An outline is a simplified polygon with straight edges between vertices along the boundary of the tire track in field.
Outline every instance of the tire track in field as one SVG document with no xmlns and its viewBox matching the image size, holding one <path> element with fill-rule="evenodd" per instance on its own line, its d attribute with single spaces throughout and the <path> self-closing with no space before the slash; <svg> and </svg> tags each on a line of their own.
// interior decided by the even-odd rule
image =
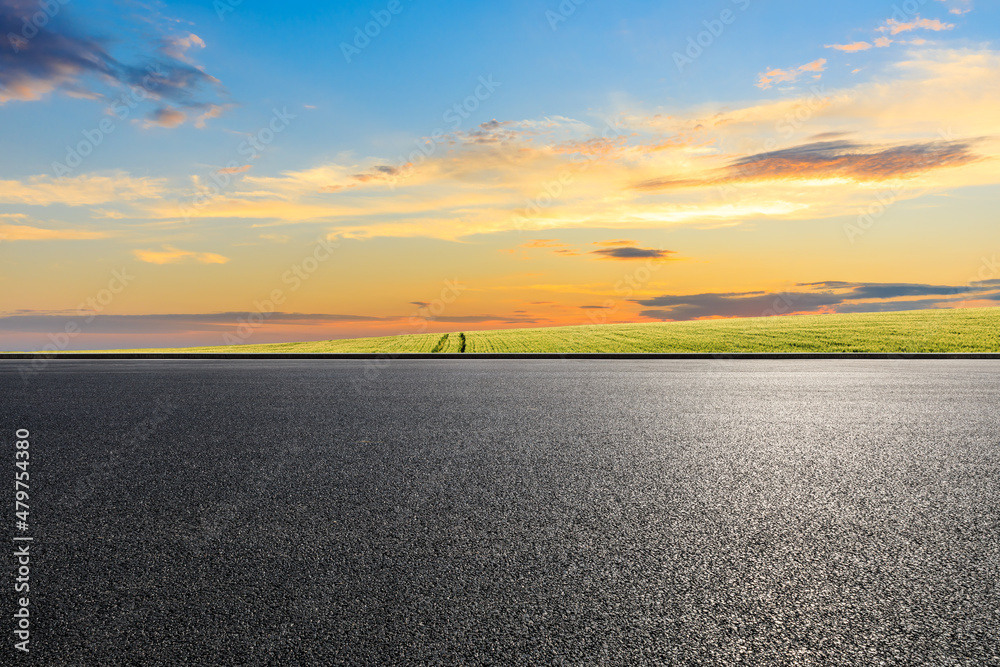
<svg viewBox="0 0 1000 667">
<path fill-rule="evenodd" d="M 431 351 L 431 353 L 439 353 L 443 352 L 446 348 L 448 343 L 449 336 L 446 332 Z"/>
<path fill-rule="evenodd" d="M 444 334 L 431 350 L 431 354 L 446 353 L 466 353 L 467 349 L 467 340 L 464 333 L 458 333 L 455 338 L 451 338 L 452 334 Z M 453 349 L 457 346 L 457 350 Z"/>
</svg>

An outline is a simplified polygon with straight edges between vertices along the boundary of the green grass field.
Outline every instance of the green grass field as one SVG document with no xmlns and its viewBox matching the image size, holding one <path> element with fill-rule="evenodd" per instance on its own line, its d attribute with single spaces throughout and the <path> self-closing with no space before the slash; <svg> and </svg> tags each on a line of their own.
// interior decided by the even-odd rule
<svg viewBox="0 0 1000 667">
<path fill-rule="evenodd" d="M 296 343 L 146 350 L 123 350 L 119 352 L 280 353 L 668 353 L 851 352 L 925 353 L 936 352 L 1000 352 L 1000 308 L 981 309 L 925 310 L 912 312 L 797 316 L 640 324 L 619 324 L 427 334 Z"/>
</svg>

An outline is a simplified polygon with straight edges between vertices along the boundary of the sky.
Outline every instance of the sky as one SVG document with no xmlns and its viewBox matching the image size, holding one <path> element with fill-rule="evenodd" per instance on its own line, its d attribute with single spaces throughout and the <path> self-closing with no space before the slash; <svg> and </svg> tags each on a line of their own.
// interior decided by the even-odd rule
<svg viewBox="0 0 1000 667">
<path fill-rule="evenodd" d="M 518 0 L 502 3 L 396 0 L 339 2 L 0 0 L 0 350 L 105 349 L 263 343 L 501 328 L 1000 306 L 1000 172 L 995 161 L 1000 152 L 1000 2 L 983 0 L 812 3 L 758 0 L 664 1 Z"/>
</svg>

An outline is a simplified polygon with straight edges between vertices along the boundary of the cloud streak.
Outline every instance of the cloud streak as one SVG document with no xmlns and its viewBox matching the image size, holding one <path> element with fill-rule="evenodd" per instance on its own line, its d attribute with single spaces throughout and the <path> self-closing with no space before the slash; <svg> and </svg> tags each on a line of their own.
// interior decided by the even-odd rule
<svg viewBox="0 0 1000 667">
<path fill-rule="evenodd" d="M 189 261 L 205 264 L 224 264 L 229 262 L 229 258 L 214 253 L 185 251 L 165 244 L 161 250 L 134 250 L 133 254 L 139 261 L 159 265 L 172 264 Z"/>
<path fill-rule="evenodd" d="M 86 334 L 131 334 L 217 332 L 231 331 L 237 324 L 259 314 L 246 312 L 231 312 L 196 314 L 96 315 L 86 310 L 70 314 L 35 313 L 24 311 L 0 316 L 0 331 L 23 333 L 45 333 L 65 330 L 66 325 L 85 317 L 87 321 Z M 276 312 L 269 314 L 267 321 L 269 326 L 287 325 L 308 327 L 313 325 L 359 322 L 381 322 L 402 319 L 346 314 L 313 314 Z"/>
<path fill-rule="evenodd" d="M 825 71 L 826 59 L 819 59 L 791 69 L 769 69 L 759 75 L 756 86 L 765 90 L 771 88 L 774 84 L 781 83 L 793 83 L 799 79 L 803 74 L 813 73 L 817 79 L 820 73 Z"/>
<path fill-rule="evenodd" d="M 838 281 L 796 284 L 801 289 L 778 293 L 760 291 L 752 292 L 706 293 L 683 295 L 665 295 L 633 302 L 650 309 L 641 311 L 641 315 L 650 319 L 677 321 L 718 318 L 735 318 L 830 312 L 846 313 L 915 310 L 933 307 L 944 307 L 953 300 L 947 297 L 961 296 L 982 299 L 998 299 L 1000 286 L 983 283 L 961 286 L 900 283 L 857 283 Z M 942 298 L 917 300 L 899 300 L 907 297 L 936 296 Z"/>
<path fill-rule="evenodd" d="M 965 165 L 983 159 L 972 151 L 973 142 L 941 141 L 902 145 L 883 148 L 840 140 L 809 143 L 782 150 L 748 156 L 735 161 L 725 168 L 703 178 L 668 177 L 637 183 L 636 188 L 643 190 L 657 190 L 783 180 L 846 179 L 857 182 L 881 181 L 893 178 L 903 178 L 946 167 Z"/>
<path fill-rule="evenodd" d="M 163 179 L 145 178 L 135 178 L 123 171 L 106 173 L 94 173 L 71 177 L 56 178 L 42 175 L 30 177 L 24 181 L 0 180 L 0 203 L 45 206 L 60 204 L 71 206 L 88 206 L 111 203 L 118 203 L 157 198 L 164 194 L 166 184 Z"/>
<path fill-rule="evenodd" d="M 849 44 L 839 44 L 825 45 L 825 48 L 830 48 L 841 51 L 851 53 L 868 50 L 872 48 L 872 44 L 866 41 L 859 41 Z"/>
<path fill-rule="evenodd" d="M 889 32 L 889 34 L 894 36 L 901 33 L 921 29 L 933 31 L 945 31 L 954 29 L 956 25 L 942 22 L 938 19 L 929 19 L 917 17 L 910 21 L 900 21 L 896 19 L 889 19 L 880 30 Z"/>
<path fill-rule="evenodd" d="M 168 127 L 179 126 L 189 115 L 180 109 L 211 110 L 216 100 L 225 95 L 220 82 L 191 61 L 186 52 L 193 47 L 204 48 L 204 41 L 196 35 L 164 37 L 153 51 L 147 49 L 140 55 L 141 65 L 122 62 L 110 53 L 108 41 L 86 34 L 77 24 L 73 24 L 62 15 L 72 7 L 53 14 L 43 27 L 30 31 L 25 30 L 25 18 L 38 12 L 39 5 L 16 0 L 0 0 L 0 68 L 0 105 L 12 101 L 36 101 L 57 90 L 78 97 L 111 101 L 110 88 L 141 88 L 149 98 L 160 104 L 147 115 L 147 124 Z"/>
<path fill-rule="evenodd" d="M 621 247 L 613 247 L 605 248 L 593 251 L 589 254 L 600 256 L 602 259 L 621 260 L 663 259 L 667 259 L 676 253 L 675 251 L 627 246 Z"/>
<path fill-rule="evenodd" d="M 163 182 L 108 174 L 58 180 L 36 177 L 0 182 L 0 202 L 100 206 L 106 218 L 172 222 L 187 214 L 199 226 L 210 220 L 252 220 L 257 225 L 310 224 L 345 238 L 426 237 L 455 240 L 473 235 L 520 230 L 542 239 L 556 235 L 555 229 L 661 229 L 667 226 L 749 223 L 763 218 L 811 220 L 855 213 L 872 202 L 876 189 L 907 178 L 903 201 L 967 186 L 1000 183 L 990 161 L 999 154 L 997 141 L 987 138 L 1000 135 L 996 113 L 1000 53 L 986 50 L 925 50 L 891 66 L 883 79 L 843 89 L 793 96 L 730 108 L 646 110 L 613 118 L 614 135 L 571 119 L 554 119 L 488 122 L 474 132 L 504 133 L 501 141 L 484 143 L 454 139 L 439 142 L 435 152 L 411 166 L 384 156 L 361 158 L 346 154 L 336 161 L 308 168 L 266 174 L 257 166 L 200 207 L 181 213 L 191 194 L 186 181 Z M 942 117 L 963 133 L 959 139 L 939 139 Z M 784 125 L 808 110 L 808 128 Z M 227 168 L 246 168 L 242 160 Z"/>
<path fill-rule="evenodd" d="M 108 238 L 110 234 L 106 232 L 74 229 L 48 229 L 25 225 L 14 225 L 4 224 L 0 220 L 0 241 L 48 241 L 71 240 L 92 240 Z"/>
</svg>

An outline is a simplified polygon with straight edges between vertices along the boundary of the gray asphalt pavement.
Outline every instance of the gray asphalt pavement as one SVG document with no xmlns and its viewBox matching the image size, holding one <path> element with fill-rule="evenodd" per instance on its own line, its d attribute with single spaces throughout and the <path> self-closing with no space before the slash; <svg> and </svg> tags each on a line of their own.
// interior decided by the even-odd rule
<svg viewBox="0 0 1000 667">
<path fill-rule="evenodd" d="M 107 665 L 675 664 L 680 665 L 1000 665 L 1000 361 L 396 361 L 66 361 L 24 377 L 25 361 L 0 361 L 0 434 L 6 479 L 14 477 L 14 429 L 31 432 L 31 654 L 13 650 L 13 584 L 5 584 L 2 664 Z M 13 484 L 6 483 L 5 520 L 13 531 Z"/>
</svg>

